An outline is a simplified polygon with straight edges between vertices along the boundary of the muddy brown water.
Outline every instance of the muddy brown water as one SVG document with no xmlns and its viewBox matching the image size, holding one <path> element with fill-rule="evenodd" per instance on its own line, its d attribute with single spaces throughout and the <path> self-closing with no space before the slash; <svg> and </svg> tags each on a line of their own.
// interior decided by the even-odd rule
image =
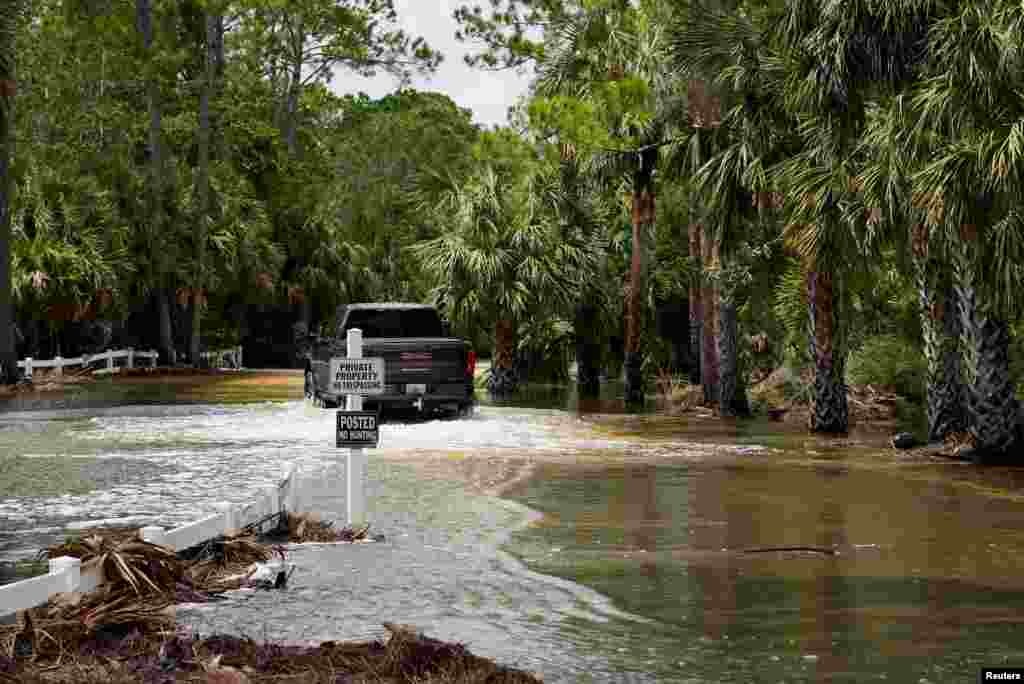
<svg viewBox="0 0 1024 684">
<path fill-rule="evenodd" d="M 484 406 L 472 420 L 386 424 L 368 470 L 369 517 L 388 541 L 373 545 L 292 547 L 298 570 L 287 592 L 238 595 L 226 603 L 180 610 L 183 625 L 294 641 L 379 636 L 381 619 L 413 623 L 440 638 L 465 641 L 473 651 L 540 671 L 550 681 L 766 682 L 975 681 L 982 666 L 1024 664 L 1024 475 L 1020 470 L 987 468 L 899 453 L 885 446 L 886 433 L 863 431 L 842 440 L 811 438 L 794 427 L 759 421 L 723 422 L 694 416 L 624 415 L 614 394 L 588 405 L 555 388 L 542 388 L 517 400 Z M 215 500 L 241 500 L 276 476 L 283 461 L 298 460 L 305 471 L 323 473 L 307 502 L 328 516 L 344 515 L 343 481 L 337 452 L 331 446 L 331 413 L 301 404 L 301 377 L 262 383 L 252 378 L 164 387 L 158 405 L 105 405 L 0 415 L 0 558 L 14 559 L 78 526 L 104 522 L 174 524 L 211 511 Z"/>
</svg>

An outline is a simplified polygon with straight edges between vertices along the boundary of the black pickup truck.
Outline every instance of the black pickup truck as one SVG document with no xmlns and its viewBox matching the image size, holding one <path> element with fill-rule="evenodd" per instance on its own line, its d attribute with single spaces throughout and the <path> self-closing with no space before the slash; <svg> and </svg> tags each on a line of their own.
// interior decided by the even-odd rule
<svg viewBox="0 0 1024 684">
<path fill-rule="evenodd" d="M 347 357 L 347 331 L 354 328 L 362 329 L 364 358 L 376 357 L 385 359 L 384 394 L 364 396 L 364 410 L 407 411 L 414 409 L 423 414 L 443 413 L 466 415 L 471 413 L 474 405 L 473 376 L 476 358 L 467 341 L 448 336 L 447 327 L 434 307 L 421 304 L 395 303 L 360 303 L 339 307 L 336 337 L 314 339 L 305 362 L 305 396 L 316 405 L 331 409 L 343 405 L 345 397 L 330 391 L 330 363 L 332 358 Z"/>
</svg>

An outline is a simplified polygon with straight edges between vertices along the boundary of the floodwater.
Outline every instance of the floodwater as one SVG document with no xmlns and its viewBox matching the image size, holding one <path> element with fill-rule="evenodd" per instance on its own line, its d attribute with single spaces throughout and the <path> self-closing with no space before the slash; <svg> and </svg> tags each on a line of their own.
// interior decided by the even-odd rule
<svg viewBox="0 0 1024 684">
<path fill-rule="evenodd" d="M 547 390 L 514 402 L 483 406 L 473 419 L 383 425 L 380 449 L 370 452 L 367 489 L 369 519 L 386 542 L 361 545 L 299 545 L 289 552 L 298 569 L 285 592 L 237 593 L 228 602 L 179 609 L 181 623 L 199 629 L 294 641 L 379 637 L 383 620 L 413 624 L 438 638 L 465 642 L 474 652 L 542 673 L 548 682 L 938 682 L 976 680 L 981 666 L 1024 666 L 1024 472 L 907 456 L 886 448 L 880 434 L 855 434 L 847 440 L 817 439 L 776 423 L 622 415 L 612 397 L 588 406 Z M 70 529 L 99 523 L 175 525 L 213 511 L 217 501 L 244 501 L 294 460 L 315 480 L 303 503 L 331 519 L 344 520 L 343 460 L 332 446 L 333 412 L 313 409 L 296 400 L 240 403 L 221 388 L 209 403 L 118 406 L 0 414 L 0 559 L 24 558 Z M 496 469 L 500 462 L 514 463 L 521 476 L 499 498 L 468 490 L 456 474 Z"/>
</svg>

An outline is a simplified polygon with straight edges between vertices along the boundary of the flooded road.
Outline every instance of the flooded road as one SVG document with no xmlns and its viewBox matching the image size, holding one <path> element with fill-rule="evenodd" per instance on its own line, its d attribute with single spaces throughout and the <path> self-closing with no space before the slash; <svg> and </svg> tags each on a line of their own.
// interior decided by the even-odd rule
<svg viewBox="0 0 1024 684">
<path fill-rule="evenodd" d="M 237 595 L 226 603 L 180 609 L 180 621 L 204 631 L 232 631 L 263 639 L 357 639 L 383 635 L 381 620 L 412 623 L 435 637 L 464 642 L 475 652 L 539 672 L 549 681 L 767 682 L 974 681 L 981 666 L 1024 664 L 1024 505 L 1022 472 L 905 457 L 871 433 L 840 441 L 820 440 L 770 422 L 725 423 L 695 418 L 613 415 L 614 401 L 598 404 L 599 414 L 560 410 L 546 400 L 483 407 L 474 419 L 386 425 L 368 468 L 368 518 L 387 542 L 353 546 L 301 545 L 290 551 L 298 569 L 287 592 Z M 218 501 L 242 501 L 278 476 L 283 462 L 298 461 L 304 473 L 318 475 L 305 504 L 337 520 L 345 509 L 340 453 L 333 446 L 333 412 L 315 410 L 297 401 L 115 407 L 0 415 L 0 559 L 25 557 L 71 528 L 106 522 L 174 525 L 213 511 Z"/>
</svg>

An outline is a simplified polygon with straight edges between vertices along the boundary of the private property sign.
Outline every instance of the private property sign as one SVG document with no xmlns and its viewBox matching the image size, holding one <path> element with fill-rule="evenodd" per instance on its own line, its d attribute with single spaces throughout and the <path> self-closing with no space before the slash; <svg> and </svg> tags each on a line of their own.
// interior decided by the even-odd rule
<svg viewBox="0 0 1024 684">
<path fill-rule="evenodd" d="M 335 357 L 330 360 L 330 391 L 335 394 L 346 395 L 378 395 L 384 393 L 384 382 L 385 366 L 383 358 L 349 358 Z"/>
<path fill-rule="evenodd" d="M 379 441 L 378 414 L 370 411 L 337 411 L 336 447 L 358 448 L 365 447 L 377 447 Z"/>
</svg>

